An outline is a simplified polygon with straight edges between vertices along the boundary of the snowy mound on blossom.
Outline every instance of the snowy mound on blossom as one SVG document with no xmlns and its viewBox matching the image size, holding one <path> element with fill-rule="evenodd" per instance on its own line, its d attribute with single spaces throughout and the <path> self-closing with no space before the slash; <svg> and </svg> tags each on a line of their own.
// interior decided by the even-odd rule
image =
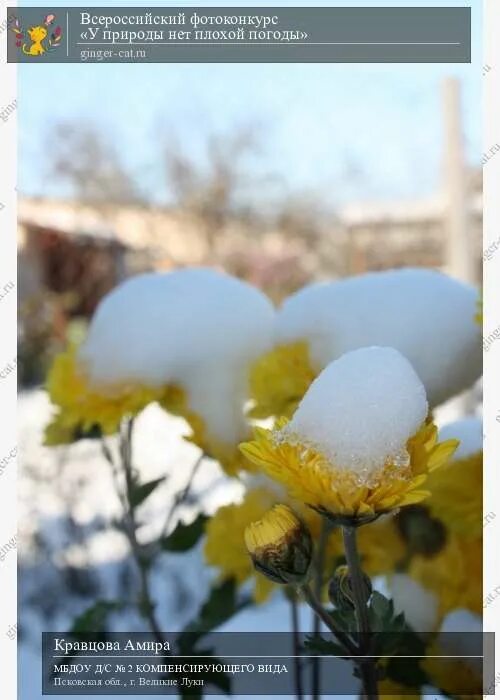
<svg viewBox="0 0 500 700">
<path fill-rule="evenodd" d="M 366 474 L 382 467 L 389 460 L 406 467 L 409 457 L 405 448 L 407 440 L 417 432 L 426 417 L 428 409 L 424 386 L 408 361 L 397 351 L 391 348 L 370 347 L 357 350 L 346 354 L 326 367 L 310 386 L 290 422 L 284 429 L 286 435 L 312 446 L 327 456 L 330 461 L 338 467 Z"/>
<path fill-rule="evenodd" d="M 404 613 L 406 620 L 413 630 L 420 633 L 433 632 L 436 626 L 438 618 L 438 606 L 439 602 L 437 596 L 424 588 L 417 582 L 405 574 L 394 574 L 390 580 L 390 588 L 396 614 Z"/>
<path fill-rule="evenodd" d="M 464 459 L 483 450 L 483 429 L 482 420 L 475 416 L 471 416 L 448 424 L 442 427 L 439 432 L 439 440 L 443 441 L 455 438 L 461 441 L 453 457 L 453 461 L 457 460 Z"/>
<path fill-rule="evenodd" d="M 137 382 L 148 386 L 179 385 L 188 392 L 190 408 L 204 418 L 210 433 L 219 440 L 232 443 L 240 439 L 243 433 L 243 404 L 246 397 L 248 367 L 259 355 L 268 350 L 271 344 L 275 311 L 269 299 L 257 289 L 233 277 L 207 269 L 197 268 L 164 273 L 148 273 L 131 278 L 120 285 L 101 301 L 91 322 L 87 338 L 81 349 L 79 359 L 83 362 L 91 382 L 99 386 Z"/>
<path fill-rule="evenodd" d="M 277 343 L 284 343 L 304 339 L 309 340 L 312 362 L 319 370 L 346 352 L 362 347 L 376 345 L 394 347 L 410 360 L 425 385 L 430 406 L 436 406 L 471 385 L 481 374 L 482 354 L 479 330 L 474 320 L 478 295 L 474 288 L 433 270 L 411 268 L 372 273 L 335 282 L 315 284 L 305 287 L 287 299 L 277 316 Z"/>
</svg>

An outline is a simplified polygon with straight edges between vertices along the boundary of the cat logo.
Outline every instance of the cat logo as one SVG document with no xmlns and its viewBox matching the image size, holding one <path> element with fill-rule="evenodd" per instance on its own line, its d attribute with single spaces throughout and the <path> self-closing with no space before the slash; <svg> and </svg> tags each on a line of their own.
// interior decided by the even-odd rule
<svg viewBox="0 0 500 700">
<path fill-rule="evenodd" d="M 46 53 L 54 51 L 61 45 L 62 31 L 60 26 L 53 27 L 56 17 L 54 14 L 49 14 L 43 20 L 41 24 L 32 26 L 25 30 L 22 27 L 17 17 L 13 24 L 12 31 L 15 33 L 16 45 L 26 56 L 39 57 Z"/>
</svg>

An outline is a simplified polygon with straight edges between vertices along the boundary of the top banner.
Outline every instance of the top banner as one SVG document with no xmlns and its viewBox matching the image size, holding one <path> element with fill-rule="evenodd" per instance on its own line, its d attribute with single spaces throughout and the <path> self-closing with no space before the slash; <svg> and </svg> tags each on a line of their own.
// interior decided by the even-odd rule
<svg viewBox="0 0 500 700">
<path fill-rule="evenodd" d="M 471 58 L 471 13 L 468 7 L 410 8 L 254 7 L 186 7 L 182 8 L 106 7 L 79 8 L 21 7 L 7 9 L 8 41 L 8 62 L 41 64 L 98 62 L 119 63 L 328 63 L 469 63 Z"/>
</svg>

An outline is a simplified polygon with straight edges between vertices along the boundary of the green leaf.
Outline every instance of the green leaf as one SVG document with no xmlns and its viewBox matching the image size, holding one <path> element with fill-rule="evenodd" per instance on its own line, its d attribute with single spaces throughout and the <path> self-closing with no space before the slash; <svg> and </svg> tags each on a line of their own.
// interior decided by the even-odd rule
<svg viewBox="0 0 500 700">
<path fill-rule="evenodd" d="M 177 639 L 177 654 L 188 656 L 203 656 L 208 657 L 213 655 L 214 650 L 195 648 L 204 635 L 210 633 L 214 628 L 218 627 L 250 603 L 250 599 L 238 600 L 236 582 L 232 578 L 213 586 L 207 599 L 200 609 L 198 617 L 186 626 Z M 210 683 L 228 695 L 231 691 L 231 679 L 224 673 L 215 672 L 202 675 L 206 683 Z M 190 697 L 201 697 L 201 689 L 199 694 Z M 195 685 L 194 690 L 197 694 L 199 690 Z"/>
<path fill-rule="evenodd" d="M 204 514 L 200 514 L 193 522 L 187 525 L 183 523 L 179 523 L 173 532 L 166 537 L 160 539 L 160 545 L 163 550 L 174 552 L 183 552 L 188 550 L 195 546 L 204 533 L 205 522 L 209 519 Z"/>
<path fill-rule="evenodd" d="M 98 641 L 106 639 L 108 635 L 106 629 L 109 613 L 123 609 L 124 604 L 118 601 L 100 600 L 97 601 L 78 616 L 74 620 L 68 634 L 77 639 L 84 640 L 88 639 L 89 632 L 92 634 L 92 639 Z M 55 668 L 51 671 L 51 678 L 57 677 L 61 672 Z M 73 652 L 68 655 L 68 659 L 74 658 L 78 656 L 78 652 Z"/>
<path fill-rule="evenodd" d="M 394 606 L 393 601 L 386 598 L 380 593 L 374 592 L 370 604 L 370 616 L 372 627 L 375 631 L 372 640 L 372 648 L 374 653 L 381 656 L 388 655 L 400 656 L 405 655 L 420 657 L 425 655 L 425 642 L 407 623 L 403 613 L 394 614 Z"/>
<path fill-rule="evenodd" d="M 228 579 L 212 587 L 207 599 L 201 608 L 197 619 L 188 624 L 181 635 L 179 641 L 185 644 L 191 639 L 191 642 L 187 648 L 192 649 L 194 640 L 218 627 L 234 615 L 245 607 L 250 604 L 250 600 L 237 601 L 237 586 L 234 579 Z"/>
<path fill-rule="evenodd" d="M 398 659 L 398 656 L 390 659 L 385 669 L 387 677 L 396 682 L 410 688 L 418 688 L 430 682 L 428 676 L 421 667 L 419 659 Z"/>
<path fill-rule="evenodd" d="M 394 617 L 392 621 L 392 626 L 395 631 L 401 630 L 402 631 L 408 629 L 408 625 L 407 624 L 403 613 L 400 613 Z"/>
<path fill-rule="evenodd" d="M 380 620 L 384 620 L 392 614 L 392 607 L 391 602 L 383 595 L 377 591 L 373 591 L 370 602 L 370 607 L 376 617 Z"/>
<path fill-rule="evenodd" d="M 218 672 L 214 671 L 205 675 L 204 680 L 209 683 L 223 691 L 225 694 L 230 695 L 231 693 L 231 679 L 227 674 L 222 671 Z"/>
<path fill-rule="evenodd" d="M 194 632 L 201 631 L 206 632 L 214 629 L 232 616 L 237 611 L 236 592 L 237 594 L 236 582 L 232 579 L 227 579 L 211 589 L 209 596 L 202 606 L 197 620 L 189 624 L 185 630 Z"/>
<path fill-rule="evenodd" d="M 306 638 L 304 644 L 305 648 L 310 651 L 322 655 L 339 657 L 340 656 L 345 656 L 347 652 L 341 644 L 325 639 L 318 635 L 311 635 Z"/>
<path fill-rule="evenodd" d="M 357 623 L 355 613 L 353 608 L 341 610 L 337 608 L 329 611 L 329 613 L 336 623 L 338 627 L 346 632 L 349 632 L 353 633 L 357 631 Z"/>
<path fill-rule="evenodd" d="M 159 485 L 165 481 L 165 477 L 161 477 L 142 484 L 134 483 L 131 487 L 129 493 L 129 498 L 131 507 L 134 508 L 138 507 Z"/>
<path fill-rule="evenodd" d="M 116 601 L 100 600 L 95 603 L 86 610 L 75 619 L 69 633 L 76 636 L 88 633 L 104 633 L 109 614 L 123 608 L 123 604 Z"/>
</svg>

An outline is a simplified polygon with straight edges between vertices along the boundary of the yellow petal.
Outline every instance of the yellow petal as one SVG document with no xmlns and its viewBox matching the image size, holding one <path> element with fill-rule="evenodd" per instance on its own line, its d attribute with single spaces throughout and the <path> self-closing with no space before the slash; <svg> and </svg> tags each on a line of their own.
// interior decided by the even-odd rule
<svg viewBox="0 0 500 700">
<path fill-rule="evenodd" d="M 420 491 L 414 491 L 408 494 L 400 501 L 399 506 L 404 506 L 414 504 L 420 502 L 428 497 L 432 494 L 428 491 Z"/>
<path fill-rule="evenodd" d="M 429 471 L 432 471 L 440 466 L 448 460 L 453 455 L 457 448 L 460 441 L 455 439 L 451 439 L 439 444 L 440 445 L 434 448 L 428 459 L 428 467 Z"/>
</svg>

